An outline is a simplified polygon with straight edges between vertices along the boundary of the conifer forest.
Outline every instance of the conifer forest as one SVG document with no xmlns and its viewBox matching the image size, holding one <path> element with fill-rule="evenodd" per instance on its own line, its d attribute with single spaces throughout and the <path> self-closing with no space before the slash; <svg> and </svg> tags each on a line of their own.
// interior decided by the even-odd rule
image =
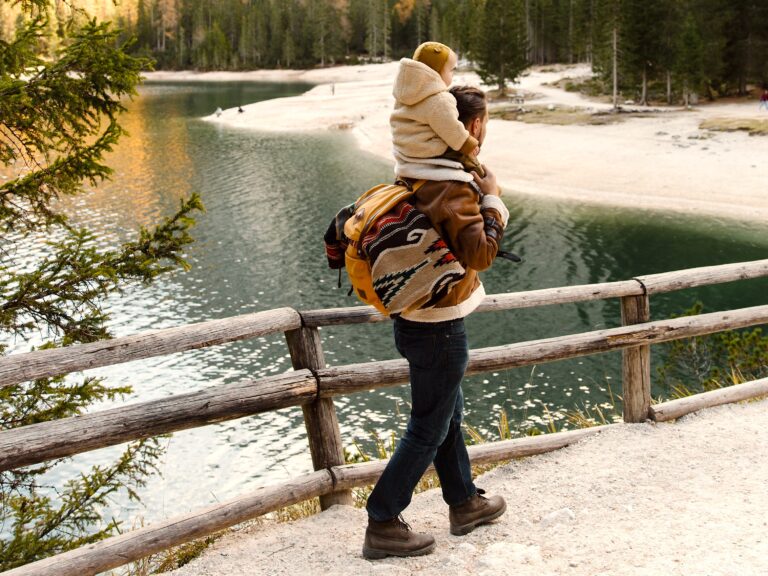
<svg viewBox="0 0 768 576">
<path fill-rule="evenodd" d="M 430 38 L 452 46 L 463 60 L 475 62 L 486 79 L 504 85 L 530 64 L 590 62 L 610 85 L 615 66 L 619 88 L 645 101 L 650 89 L 660 99 L 670 99 L 673 92 L 693 91 L 708 97 L 742 94 L 768 83 L 768 3 L 764 0 L 127 0 L 86 0 L 59 4 L 84 6 L 91 15 L 116 22 L 126 37 L 134 36 L 134 54 L 153 58 L 156 69 L 245 70 L 264 68 L 298 68 L 383 61 L 411 55 L 416 45 Z M 12 19 L 0 13 L 5 35 L 11 33 Z"/>
</svg>

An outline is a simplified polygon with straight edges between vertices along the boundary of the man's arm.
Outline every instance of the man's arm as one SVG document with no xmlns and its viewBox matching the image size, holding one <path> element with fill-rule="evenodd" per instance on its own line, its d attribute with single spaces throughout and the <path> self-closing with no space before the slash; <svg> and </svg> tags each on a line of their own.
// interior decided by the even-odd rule
<svg viewBox="0 0 768 576">
<path fill-rule="evenodd" d="M 487 269 L 492 264 L 501 243 L 509 214 L 507 209 L 500 197 L 500 191 L 496 183 L 495 175 L 486 168 L 486 178 L 481 178 L 475 174 L 475 178 L 484 195 L 480 203 L 477 202 L 477 194 L 468 183 L 454 186 L 446 200 L 449 216 L 442 224 L 447 235 L 449 244 L 457 257 L 465 266 L 480 271 Z"/>
</svg>

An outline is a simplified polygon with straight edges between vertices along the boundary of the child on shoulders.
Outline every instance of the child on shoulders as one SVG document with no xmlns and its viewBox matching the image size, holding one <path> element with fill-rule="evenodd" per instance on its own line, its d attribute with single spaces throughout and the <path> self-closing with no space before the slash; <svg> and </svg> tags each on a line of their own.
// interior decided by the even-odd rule
<svg viewBox="0 0 768 576">
<path fill-rule="evenodd" d="M 482 178 L 485 173 L 477 160 L 478 142 L 459 120 L 456 99 L 448 90 L 458 61 L 457 55 L 449 47 L 437 42 L 425 42 L 417 48 L 412 59 L 406 58 L 401 59 L 393 90 L 395 105 L 390 120 L 395 158 L 397 162 L 411 162 L 426 159 L 444 158 L 458 161 L 468 170 L 475 170 Z"/>
</svg>

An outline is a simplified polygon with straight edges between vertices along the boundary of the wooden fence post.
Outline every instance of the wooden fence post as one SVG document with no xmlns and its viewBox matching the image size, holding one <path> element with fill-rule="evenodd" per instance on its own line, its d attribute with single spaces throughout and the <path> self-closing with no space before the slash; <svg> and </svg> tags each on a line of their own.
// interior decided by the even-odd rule
<svg viewBox="0 0 768 576">
<path fill-rule="evenodd" d="M 314 469 L 321 470 L 345 464 L 340 430 L 334 404 L 332 398 L 318 398 L 311 403 L 303 405 L 303 412 Z M 314 372 L 326 367 L 318 329 L 303 327 L 285 333 L 294 369 L 308 369 Z M 321 509 L 324 510 L 335 504 L 352 505 L 352 495 L 349 489 L 320 496 Z"/>
<path fill-rule="evenodd" d="M 643 345 L 634 347 L 623 349 L 622 374 L 623 404 L 623 418 L 625 422 L 632 423 L 644 422 L 649 416 L 650 404 L 650 345 Z M 648 294 L 638 296 L 626 296 L 621 298 L 621 306 L 622 324 L 626 326 L 650 321 L 650 304 Z"/>
</svg>

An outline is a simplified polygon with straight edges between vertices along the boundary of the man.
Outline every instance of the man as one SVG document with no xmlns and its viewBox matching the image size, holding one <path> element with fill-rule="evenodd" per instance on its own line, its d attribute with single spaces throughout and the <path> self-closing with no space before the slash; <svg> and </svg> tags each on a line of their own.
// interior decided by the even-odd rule
<svg viewBox="0 0 768 576">
<path fill-rule="evenodd" d="M 393 320 L 396 348 L 409 362 L 412 407 L 407 429 L 367 502 L 369 520 L 362 553 L 369 560 L 391 556 L 416 556 L 432 552 L 436 543 L 431 535 L 413 532 L 399 515 L 410 503 L 414 488 L 429 465 L 433 463 L 440 479 L 443 498 L 449 506 L 450 532 L 455 535 L 463 535 L 501 516 L 507 508 L 501 496 L 488 498 L 473 484 L 470 464 L 461 428 L 463 405 L 461 382 L 468 363 L 468 345 L 463 319 L 483 300 L 485 293 L 477 274 L 491 265 L 498 251 L 509 214 L 501 199 L 495 176 L 486 168 L 485 178 L 465 172 L 460 162 L 439 158 L 397 163 L 395 171 L 399 178 L 429 180 L 414 194 L 415 207 L 425 214 L 466 270 L 466 276 L 432 308 L 405 313 Z M 450 90 L 456 99 L 460 120 L 481 146 L 485 137 L 488 115 L 484 92 L 472 87 L 457 87 Z"/>
</svg>

